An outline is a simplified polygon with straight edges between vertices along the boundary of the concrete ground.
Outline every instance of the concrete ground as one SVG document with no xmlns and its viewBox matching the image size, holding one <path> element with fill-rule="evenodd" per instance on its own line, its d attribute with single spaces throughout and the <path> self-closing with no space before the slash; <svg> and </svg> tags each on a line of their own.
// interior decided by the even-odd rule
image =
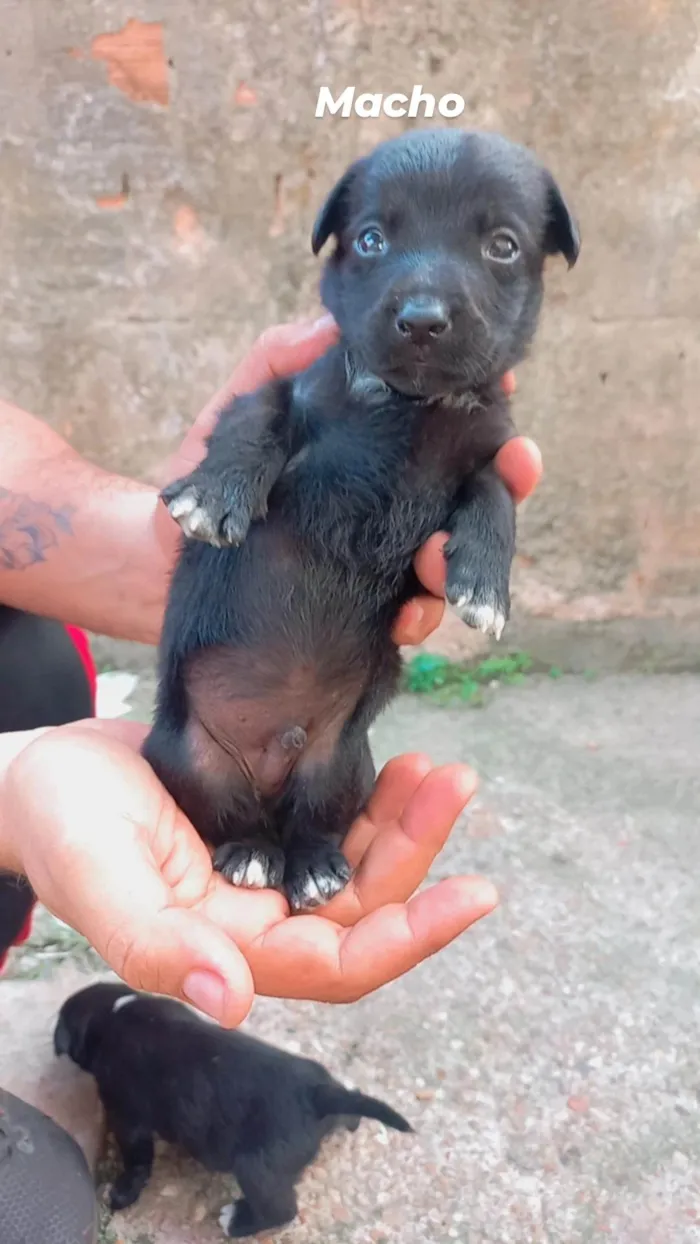
<svg viewBox="0 0 700 1244">
<path fill-rule="evenodd" d="M 416 1125 L 414 1138 L 385 1133 L 376 1123 L 331 1140 L 300 1188 L 301 1220 L 275 1238 L 282 1244 L 532 1244 L 692 1244 L 700 1239 L 700 887 L 696 878 L 700 776 L 700 678 L 680 676 L 531 679 L 524 686 L 494 689 L 483 709 L 441 708 L 424 699 L 401 698 L 376 729 L 378 758 L 420 747 L 439 761 L 470 760 L 482 775 L 481 794 L 435 866 L 435 877 L 458 872 L 483 872 L 501 887 L 501 909 L 447 950 L 404 979 L 350 1008 L 259 1000 L 249 1028 L 293 1050 L 321 1057 L 338 1075 L 387 1098 Z M 31 1047 L 44 1041 L 59 994 L 74 985 L 75 943 L 44 917 L 28 950 L 14 954 L 11 980 L 0 985 L 0 1031 L 11 1036 L 0 1048 L 0 1082 L 26 1082 Z M 105 1225 L 104 1240 L 136 1244 L 210 1244 L 222 1238 L 216 1219 L 231 1187 L 171 1153 L 162 1152 L 154 1180 L 136 1208 Z M 47 1043 L 29 1065 L 48 1084 L 54 1075 Z M 98 1116 L 88 1094 L 82 1108 L 98 1127 Z M 36 1016 L 44 1008 L 44 1037 Z"/>
</svg>

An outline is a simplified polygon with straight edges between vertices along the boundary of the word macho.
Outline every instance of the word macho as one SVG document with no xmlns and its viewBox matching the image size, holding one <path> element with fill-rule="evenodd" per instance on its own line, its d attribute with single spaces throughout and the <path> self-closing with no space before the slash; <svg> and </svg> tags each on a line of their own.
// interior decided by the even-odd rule
<svg viewBox="0 0 700 1244">
<path fill-rule="evenodd" d="M 420 115 L 431 119 L 436 113 L 445 118 L 459 117 L 465 110 L 465 100 L 460 94 L 448 93 L 438 99 L 430 93 L 423 93 L 422 86 L 416 85 L 409 96 L 401 93 L 382 94 L 378 93 L 361 93 L 356 95 L 356 86 L 347 86 L 335 99 L 330 87 L 320 87 L 315 114 L 318 119 L 326 114 L 350 117 L 353 111 L 357 116 L 365 118 L 378 117 L 383 114 L 392 118 L 415 118 Z"/>
</svg>

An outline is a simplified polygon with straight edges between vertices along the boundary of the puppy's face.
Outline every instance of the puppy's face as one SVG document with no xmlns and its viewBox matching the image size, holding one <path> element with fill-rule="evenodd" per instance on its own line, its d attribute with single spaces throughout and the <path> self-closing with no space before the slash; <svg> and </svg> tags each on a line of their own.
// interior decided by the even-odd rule
<svg viewBox="0 0 700 1244">
<path fill-rule="evenodd" d="M 105 982 L 89 986 L 68 998 L 61 1008 L 54 1033 L 54 1050 L 57 1057 L 66 1054 L 84 1070 L 89 1071 L 98 1045 L 103 1026 L 118 1007 L 128 1000 L 136 996 L 133 990 L 124 985 Z"/>
<path fill-rule="evenodd" d="M 542 292 L 542 271 L 546 255 L 561 252 L 572 266 L 580 248 L 577 228 L 552 177 L 527 150 L 496 135 L 443 131 L 416 131 L 380 146 L 368 157 L 352 165 L 328 197 L 315 225 L 312 242 L 316 254 L 332 233 L 338 244 L 322 278 L 322 299 L 337 321 L 357 363 L 365 370 L 407 395 L 426 397 L 457 394 L 503 373 L 523 356 L 535 330 Z"/>
</svg>

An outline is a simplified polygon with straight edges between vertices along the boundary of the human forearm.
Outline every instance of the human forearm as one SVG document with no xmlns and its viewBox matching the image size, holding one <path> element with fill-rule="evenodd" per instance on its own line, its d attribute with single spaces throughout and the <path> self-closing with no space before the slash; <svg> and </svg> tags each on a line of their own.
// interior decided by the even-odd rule
<svg viewBox="0 0 700 1244">
<path fill-rule="evenodd" d="M 79 625 L 101 633 L 153 643 L 158 640 L 169 572 L 176 546 L 176 530 L 152 488 L 104 471 L 83 459 L 48 426 L 7 402 L 0 402 L 0 602 Z"/>
<path fill-rule="evenodd" d="M 7 402 L 0 401 L 0 602 L 116 637 L 156 643 L 159 637 L 169 576 L 175 557 L 180 532 L 152 488 L 104 471 L 85 461 L 50 427 Z M 164 467 L 163 484 L 192 469 L 205 453 L 205 439 L 215 426 L 217 411 L 236 394 L 252 390 L 276 378 L 307 367 L 336 339 L 337 331 L 329 316 L 314 324 L 282 326 L 264 333 L 221 391 L 207 404 L 174 458 Z"/>
</svg>

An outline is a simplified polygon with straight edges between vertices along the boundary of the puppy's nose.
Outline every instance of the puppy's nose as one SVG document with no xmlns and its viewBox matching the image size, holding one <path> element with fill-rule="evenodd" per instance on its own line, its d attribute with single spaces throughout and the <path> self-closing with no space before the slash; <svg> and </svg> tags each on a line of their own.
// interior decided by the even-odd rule
<svg viewBox="0 0 700 1244">
<path fill-rule="evenodd" d="M 416 344 L 424 344 L 448 331 L 451 325 L 449 311 L 445 304 L 437 298 L 428 295 L 410 297 L 396 315 L 396 326 L 401 335 Z"/>
</svg>

